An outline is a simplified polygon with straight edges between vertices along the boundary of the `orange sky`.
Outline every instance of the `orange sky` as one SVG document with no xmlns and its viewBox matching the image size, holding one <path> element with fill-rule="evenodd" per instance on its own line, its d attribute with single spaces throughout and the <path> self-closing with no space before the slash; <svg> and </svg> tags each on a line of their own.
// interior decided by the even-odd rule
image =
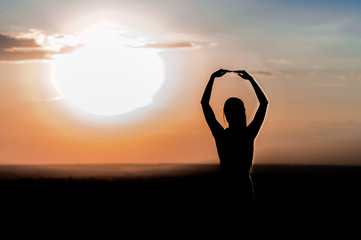
<svg viewBox="0 0 361 240">
<path fill-rule="evenodd" d="M 211 73 L 221 68 L 248 70 L 255 78 L 266 94 L 270 103 L 265 122 L 256 140 L 255 163 L 338 164 L 360 164 L 361 149 L 357 146 L 361 136 L 360 88 L 361 84 L 361 54 L 357 54 L 350 48 L 361 43 L 360 35 L 352 34 L 333 25 L 323 24 L 315 17 L 313 24 L 281 21 L 272 16 L 260 18 L 250 11 L 238 19 L 231 5 L 216 6 L 217 2 L 207 5 L 195 4 L 186 21 L 182 13 L 188 12 L 192 3 L 182 3 L 177 10 L 166 4 L 158 10 L 145 4 L 137 5 L 148 18 L 129 15 L 113 1 L 108 2 L 114 4 L 114 9 L 109 7 L 98 12 L 89 5 L 95 17 L 87 14 L 69 19 L 60 27 L 58 14 L 48 23 L 35 19 L 28 24 L 25 14 L 23 22 L 14 23 L 9 20 L 9 25 L 0 31 L 0 149 L 1 155 L 0 164 L 64 164 L 91 163 L 218 163 L 215 145 L 202 113 L 200 105 L 200 98 Z M 124 115 L 109 117 L 89 117 L 77 110 L 62 96 L 52 80 L 55 54 L 72 54 L 78 46 L 61 43 L 65 35 L 74 36 L 88 26 L 101 22 L 103 18 L 113 23 L 111 27 L 126 31 L 124 40 L 141 41 L 139 47 L 158 49 L 164 64 L 164 84 L 155 96 L 154 103 L 142 109 Z M 249 83 L 229 74 L 215 82 L 211 103 L 220 122 L 225 126 L 222 116 L 223 103 L 229 96 L 238 96 L 245 101 L 248 119 L 252 118 L 257 106 L 256 97 Z M 9 4 L 5 7 L 21 11 L 22 7 Z M 131 12 L 136 7 L 130 3 L 126 5 Z M 52 16 L 45 14 L 48 6 L 44 3 L 44 13 L 50 20 Z M 51 44 L 50 39 L 58 39 L 58 45 Z M 126 19 L 134 21 L 125 28 Z M 154 10 L 163 13 L 153 17 Z M 172 13 L 176 13 L 178 18 L 172 20 Z M 219 15 L 214 16 L 215 9 L 219 9 Z M 82 6 L 81 0 L 74 5 Z"/>
</svg>

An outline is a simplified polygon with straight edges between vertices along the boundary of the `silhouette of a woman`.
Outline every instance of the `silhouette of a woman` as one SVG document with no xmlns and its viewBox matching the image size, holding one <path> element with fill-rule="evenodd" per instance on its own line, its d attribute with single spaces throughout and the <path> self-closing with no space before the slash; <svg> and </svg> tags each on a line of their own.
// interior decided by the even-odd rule
<svg viewBox="0 0 361 240">
<path fill-rule="evenodd" d="M 251 75 L 244 70 L 232 71 L 221 69 L 212 74 L 204 92 L 201 102 L 205 118 L 215 140 L 218 154 L 220 161 L 220 169 L 222 184 L 222 191 L 226 196 L 234 201 L 248 202 L 253 200 L 253 186 L 250 174 L 253 159 L 254 141 L 259 131 L 264 120 L 268 104 L 268 100 L 260 88 Z M 233 97 L 228 99 L 224 105 L 224 114 L 228 123 L 228 128 L 224 129 L 216 119 L 215 115 L 209 103 L 213 85 L 215 78 L 221 77 L 228 72 L 235 72 L 242 78 L 250 82 L 256 94 L 260 104 L 252 122 L 247 127 L 245 107 L 242 100 Z"/>
</svg>

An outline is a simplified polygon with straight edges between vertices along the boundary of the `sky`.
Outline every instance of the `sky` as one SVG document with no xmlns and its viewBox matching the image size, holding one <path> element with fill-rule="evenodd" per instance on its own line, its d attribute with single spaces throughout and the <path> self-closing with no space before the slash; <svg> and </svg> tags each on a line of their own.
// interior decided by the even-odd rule
<svg viewBox="0 0 361 240">
<path fill-rule="evenodd" d="M 361 165 L 361 97 L 359 93 L 361 89 L 361 1 L 316 1 L 212 0 L 149 0 L 145 1 L 87 0 L 1 0 L 0 13 L 0 164 L 69 164 L 92 163 L 219 163 L 215 143 L 203 117 L 200 100 L 210 75 L 218 69 L 244 69 L 253 75 L 267 96 L 270 103 L 264 124 L 255 142 L 254 164 L 336 164 Z M 248 122 L 252 119 L 258 105 L 256 97 L 249 83 L 230 73 L 215 81 L 211 103 L 219 122 L 226 128 L 222 113 L 224 101 L 232 95 L 245 101 Z M 100 65 L 106 71 L 98 88 L 104 83 L 108 95 L 94 97 L 92 88 L 86 94 L 96 104 L 107 98 L 106 107 L 99 105 L 101 109 L 111 109 L 125 102 L 132 103 L 140 100 L 136 109 L 123 114 L 99 115 L 80 109 L 71 91 L 74 84 L 90 84 L 95 78 L 93 69 Z M 113 82 L 120 78 L 127 78 L 126 69 L 136 72 L 141 85 L 135 93 L 126 84 L 122 93 L 114 90 L 116 98 L 111 98 L 114 87 Z M 89 60 L 98 49 L 105 49 L 97 55 L 102 61 Z M 140 101 L 145 95 L 147 100 Z"/>
</svg>

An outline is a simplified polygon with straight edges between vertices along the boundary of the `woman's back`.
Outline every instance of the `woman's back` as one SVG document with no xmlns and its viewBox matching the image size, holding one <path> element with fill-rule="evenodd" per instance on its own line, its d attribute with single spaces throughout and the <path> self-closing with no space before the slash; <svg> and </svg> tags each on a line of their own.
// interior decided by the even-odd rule
<svg viewBox="0 0 361 240">
<path fill-rule="evenodd" d="M 249 173 L 252 164 L 253 158 L 254 140 L 253 136 L 249 132 L 247 127 L 241 130 L 233 130 L 229 128 L 225 129 L 220 135 L 215 136 L 215 140 L 220 161 L 220 165 L 222 173 L 233 174 L 240 174 Z"/>
</svg>

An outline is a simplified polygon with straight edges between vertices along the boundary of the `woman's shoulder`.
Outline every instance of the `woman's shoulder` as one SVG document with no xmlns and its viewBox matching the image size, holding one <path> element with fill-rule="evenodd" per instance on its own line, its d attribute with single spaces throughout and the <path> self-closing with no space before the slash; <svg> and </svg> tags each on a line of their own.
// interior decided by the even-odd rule
<svg viewBox="0 0 361 240">
<path fill-rule="evenodd" d="M 237 135 L 237 138 L 242 136 L 243 139 L 243 137 L 246 138 L 251 138 L 253 136 L 252 133 L 251 129 L 249 127 L 245 127 L 245 128 L 238 130 L 237 131 L 227 128 L 223 131 L 225 136 L 231 136 L 236 137 Z"/>
</svg>

